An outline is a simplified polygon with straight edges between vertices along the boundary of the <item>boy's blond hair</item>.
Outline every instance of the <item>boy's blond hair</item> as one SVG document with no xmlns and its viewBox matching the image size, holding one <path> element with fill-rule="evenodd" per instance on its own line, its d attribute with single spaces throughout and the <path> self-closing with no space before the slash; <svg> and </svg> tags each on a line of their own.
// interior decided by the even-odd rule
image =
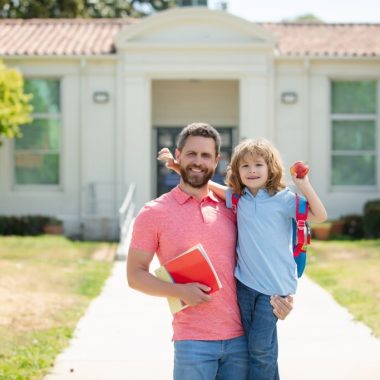
<svg viewBox="0 0 380 380">
<path fill-rule="evenodd" d="M 272 195 L 285 188 L 284 169 L 280 155 L 278 151 L 268 140 L 261 138 L 253 140 L 247 139 L 242 141 L 234 149 L 230 164 L 227 170 L 226 181 L 227 186 L 231 187 L 235 193 L 242 194 L 243 189 L 245 187 L 240 178 L 239 171 L 240 162 L 247 157 L 262 157 L 268 166 L 268 179 L 265 187 L 269 194 Z"/>
</svg>

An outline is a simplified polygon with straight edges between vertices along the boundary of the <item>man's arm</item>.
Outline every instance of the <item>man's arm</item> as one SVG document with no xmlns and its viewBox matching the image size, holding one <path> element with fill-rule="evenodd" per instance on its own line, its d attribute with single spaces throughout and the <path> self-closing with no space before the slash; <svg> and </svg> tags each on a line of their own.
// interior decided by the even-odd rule
<svg viewBox="0 0 380 380">
<path fill-rule="evenodd" d="M 129 251 L 127 261 L 127 277 L 129 286 L 134 289 L 153 296 L 170 297 L 174 297 L 181 298 L 187 305 L 194 306 L 210 300 L 211 296 L 206 293 L 210 288 L 202 284 L 197 283 L 181 284 L 174 284 L 160 280 L 150 273 L 149 270 L 150 264 L 155 254 L 131 248 Z"/>
<path fill-rule="evenodd" d="M 270 301 L 272 306 L 273 306 L 273 313 L 276 315 L 278 319 L 284 320 L 292 310 L 293 308 L 293 298 L 292 296 L 288 296 L 284 298 L 279 296 L 272 296 Z"/>
</svg>

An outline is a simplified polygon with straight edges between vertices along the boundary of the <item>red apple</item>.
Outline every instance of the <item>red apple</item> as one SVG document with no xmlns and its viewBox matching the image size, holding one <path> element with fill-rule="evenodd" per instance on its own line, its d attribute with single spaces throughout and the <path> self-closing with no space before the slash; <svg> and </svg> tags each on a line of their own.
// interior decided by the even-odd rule
<svg viewBox="0 0 380 380">
<path fill-rule="evenodd" d="M 297 178 L 302 178 L 309 173 L 309 166 L 305 163 L 302 161 L 297 161 L 291 166 L 290 171 L 290 172 L 292 175 L 296 175 Z"/>
</svg>

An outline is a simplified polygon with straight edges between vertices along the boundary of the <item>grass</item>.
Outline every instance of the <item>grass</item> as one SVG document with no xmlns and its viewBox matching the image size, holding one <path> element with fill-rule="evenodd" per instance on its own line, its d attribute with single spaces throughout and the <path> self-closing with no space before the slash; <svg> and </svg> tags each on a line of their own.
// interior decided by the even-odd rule
<svg viewBox="0 0 380 380">
<path fill-rule="evenodd" d="M 100 292 L 105 280 L 110 275 L 111 263 L 92 259 L 94 252 L 100 249 L 115 249 L 112 245 L 105 243 L 83 242 L 73 242 L 63 237 L 51 236 L 40 237 L 0 237 L 0 379 L 15 380 L 40 380 L 46 374 L 53 364 L 56 356 L 67 346 L 76 325 L 91 300 Z"/>
<path fill-rule="evenodd" d="M 331 293 L 337 302 L 348 309 L 355 318 L 355 319 L 364 323 L 371 328 L 375 336 L 380 337 L 380 240 L 342 241 L 318 241 L 314 240 L 308 252 L 308 256 L 307 275 L 314 280 Z"/>
</svg>

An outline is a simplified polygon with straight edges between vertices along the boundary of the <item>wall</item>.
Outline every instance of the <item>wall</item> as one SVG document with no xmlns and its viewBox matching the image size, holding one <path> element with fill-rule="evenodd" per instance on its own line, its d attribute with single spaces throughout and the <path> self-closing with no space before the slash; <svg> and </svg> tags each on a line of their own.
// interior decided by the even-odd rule
<svg viewBox="0 0 380 380">
<path fill-rule="evenodd" d="M 13 179 L 13 142 L 8 140 L 0 150 L 0 213 L 7 215 L 19 215 L 34 214 L 55 216 L 65 221 L 65 233 L 70 235 L 84 232 L 91 238 L 91 229 L 86 230 L 86 223 L 80 223 L 89 219 L 102 217 L 100 231 L 104 238 L 117 237 L 117 211 L 120 200 L 115 197 L 115 183 L 125 191 L 122 181 L 115 178 L 116 157 L 115 114 L 116 107 L 115 84 L 115 65 L 112 60 L 99 62 L 75 59 L 62 59 L 58 60 L 25 58 L 21 59 L 6 60 L 6 64 L 12 67 L 17 67 L 23 74 L 25 78 L 57 78 L 61 80 L 62 131 L 61 136 L 61 182 L 58 186 L 48 187 L 15 187 Z M 93 91 L 108 91 L 111 100 L 106 104 L 96 104 L 93 100 Z M 95 183 L 98 196 L 96 204 L 93 208 L 89 202 L 88 190 L 91 183 Z"/>
<path fill-rule="evenodd" d="M 334 60 L 330 59 L 312 61 L 300 59 L 283 59 L 277 61 L 276 68 L 275 109 L 276 126 L 275 131 L 275 141 L 281 152 L 288 168 L 293 161 L 301 159 L 307 161 L 311 166 L 310 178 L 314 186 L 327 208 L 330 218 L 335 218 L 352 213 L 362 213 L 364 204 L 369 199 L 380 198 L 379 182 L 380 176 L 380 125 L 378 119 L 377 148 L 378 146 L 377 186 L 370 189 L 358 188 L 337 189 L 330 185 L 331 128 L 330 121 L 330 80 L 335 79 L 359 80 L 364 79 L 379 79 L 380 63 L 375 61 Z M 296 104 L 288 105 L 281 103 L 281 93 L 285 91 L 291 91 L 297 93 L 298 99 Z M 380 109 L 380 96 L 378 96 L 378 109 Z"/>
</svg>

